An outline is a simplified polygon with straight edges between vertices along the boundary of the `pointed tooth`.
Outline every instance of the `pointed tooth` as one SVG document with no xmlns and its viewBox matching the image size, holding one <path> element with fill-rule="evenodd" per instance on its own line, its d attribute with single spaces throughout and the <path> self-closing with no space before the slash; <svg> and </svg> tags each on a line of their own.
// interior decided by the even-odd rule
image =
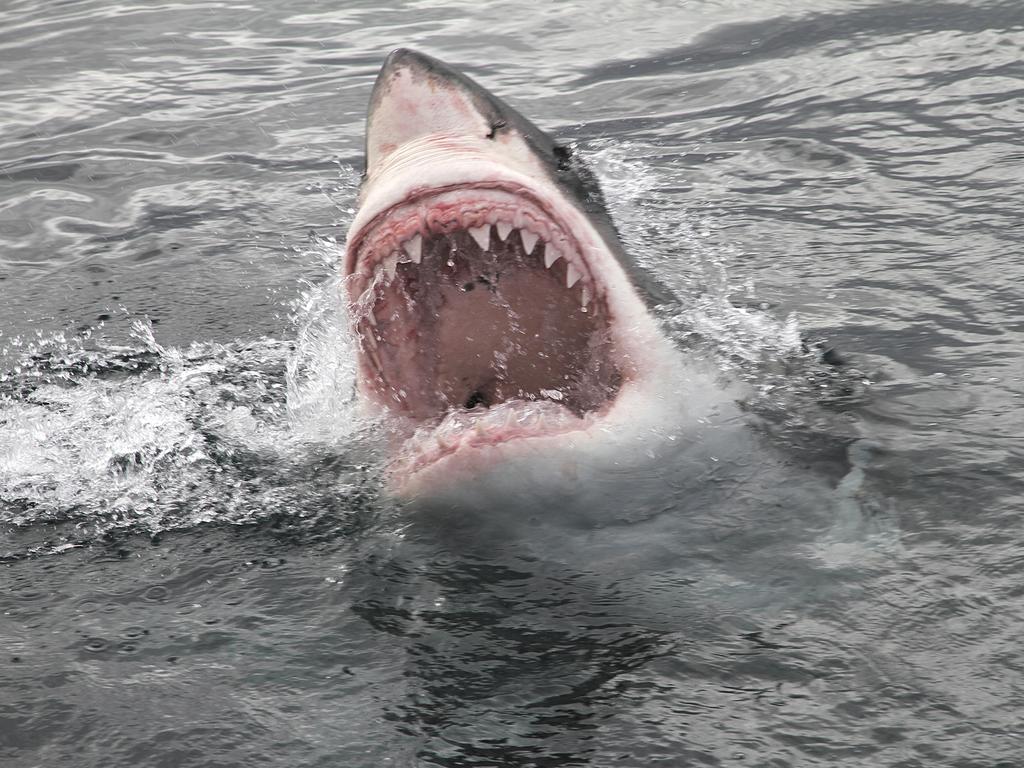
<svg viewBox="0 0 1024 768">
<path fill-rule="evenodd" d="M 368 356 L 375 367 L 375 372 L 383 378 L 383 368 L 378 354 L 375 349 L 367 348 L 365 351 Z"/>
<path fill-rule="evenodd" d="M 420 234 L 416 234 L 415 236 L 406 241 L 403 245 L 404 250 L 409 256 L 413 262 L 419 264 L 422 258 L 422 238 Z"/>
<path fill-rule="evenodd" d="M 583 286 L 581 290 L 581 305 L 584 311 L 586 310 L 588 306 L 591 299 L 590 289 L 586 286 Z"/>
<path fill-rule="evenodd" d="M 544 258 L 545 268 L 550 268 L 554 262 L 558 260 L 561 256 L 561 254 L 550 242 L 546 247 Z"/>
<path fill-rule="evenodd" d="M 525 254 L 531 254 L 539 236 L 535 233 L 525 228 L 520 230 L 520 234 L 522 241 Z"/>
<path fill-rule="evenodd" d="M 378 326 L 377 325 L 377 320 L 372 310 L 372 309 L 366 313 L 365 318 L 370 325 L 374 327 Z"/>
<path fill-rule="evenodd" d="M 501 240 L 505 241 L 513 228 L 512 224 L 508 222 L 499 222 L 496 226 L 498 235 Z"/>
<path fill-rule="evenodd" d="M 490 225 L 485 224 L 484 226 L 469 228 L 468 231 L 479 246 L 483 252 L 489 250 L 490 240 Z"/>
<path fill-rule="evenodd" d="M 399 259 L 399 254 L 396 252 L 387 257 L 383 262 L 383 272 L 386 279 L 389 282 L 394 279 L 397 270 L 397 266 Z"/>
<path fill-rule="evenodd" d="M 569 261 L 566 274 L 566 287 L 571 288 L 582 276 L 582 274 L 575 264 Z"/>
</svg>

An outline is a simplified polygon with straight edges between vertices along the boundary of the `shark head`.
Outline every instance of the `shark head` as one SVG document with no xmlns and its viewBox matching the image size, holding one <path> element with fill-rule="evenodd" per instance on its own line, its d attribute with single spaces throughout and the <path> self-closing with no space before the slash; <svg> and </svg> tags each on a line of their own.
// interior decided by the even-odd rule
<svg viewBox="0 0 1024 768">
<path fill-rule="evenodd" d="M 376 81 L 370 101 L 366 132 L 366 169 L 344 259 L 352 325 L 359 341 L 359 389 L 365 400 L 384 411 L 402 439 L 391 468 L 395 487 L 408 493 L 431 488 L 461 472 L 475 473 L 518 455 L 573 451 L 650 413 L 651 382 L 671 375 L 671 347 L 647 309 L 657 290 L 626 255 L 593 175 L 574 155 L 507 104 L 463 74 L 440 61 L 406 48 L 390 53 Z"/>
</svg>

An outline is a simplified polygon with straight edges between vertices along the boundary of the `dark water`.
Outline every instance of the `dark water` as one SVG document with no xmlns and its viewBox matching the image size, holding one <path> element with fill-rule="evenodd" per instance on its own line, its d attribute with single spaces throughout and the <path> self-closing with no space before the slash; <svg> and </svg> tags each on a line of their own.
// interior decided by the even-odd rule
<svg viewBox="0 0 1024 768">
<path fill-rule="evenodd" d="M 0 14 L 0 762 L 5 766 L 693 766 L 1018 766 L 1024 758 L 1024 530 L 1019 523 L 1024 494 L 1024 227 L 1021 223 L 1024 11 L 1019 2 L 734 4 L 413 2 L 392 10 L 357 2 L 7 2 Z M 467 509 L 401 509 L 379 498 L 373 427 L 358 420 L 333 264 L 355 201 L 365 99 L 384 53 L 411 44 L 459 65 L 545 126 L 576 142 L 601 175 L 627 243 L 683 297 L 684 314 L 663 319 L 685 347 L 722 371 L 724 419 L 648 461 L 555 504 L 518 500 Z M 799 336 L 831 342 L 848 361 L 837 370 L 800 354 Z"/>
</svg>

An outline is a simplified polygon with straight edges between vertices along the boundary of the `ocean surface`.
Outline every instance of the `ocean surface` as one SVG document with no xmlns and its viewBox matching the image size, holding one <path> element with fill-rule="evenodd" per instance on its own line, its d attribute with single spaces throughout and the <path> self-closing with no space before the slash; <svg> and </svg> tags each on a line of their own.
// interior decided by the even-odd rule
<svg viewBox="0 0 1024 768">
<path fill-rule="evenodd" d="M 0 7 L 0 762 L 5 768 L 147 766 L 766 766 L 1017 768 L 1024 763 L 1024 171 L 1024 6 L 1019 1 L 511 2 L 204 1 L 6 0 Z M 384 55 L 407 45 L 452 62 L 577 149 L 598 173 L 628 248 L 675 291 L 682 307 L 658 316 L 684 352 L 717 371 L 729 419 L 557 504 L 516 497 L 458 510 L 402 507 L 381 494 L 381 451 L 352 397 L 353 361 L 336 268 L 358 189 L 366 99 Z"/>
</svg>

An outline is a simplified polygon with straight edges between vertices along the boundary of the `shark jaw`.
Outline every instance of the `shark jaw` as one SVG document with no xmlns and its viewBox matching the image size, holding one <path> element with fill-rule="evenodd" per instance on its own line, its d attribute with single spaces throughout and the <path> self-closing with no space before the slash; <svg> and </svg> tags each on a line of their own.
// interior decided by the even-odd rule
<svg viewBox="0 0 1024 768">
<path fill-rule="evenodd" d="M 583 451 L 614 430 L 643 423 L 654 381 L 672 375 L 665 360 L 674 356 L 624 270 L 621 245 L 593 213 L 605 215 L 596 186 L 590 191 L 562 150 L 522 116 L 458 72 L 433 59 L 406 49 L 389 55 L 374 87 L 367 127 L 367 170 L 345 257 L 351 323 L 359 340 L 359 388 L 364 398 L 384 411 L 400 443 L 390 467 L 392 489 L 401 495 L 429 493 L 462 472 L 474 477 L 516 457 Z"/>
</svg>

